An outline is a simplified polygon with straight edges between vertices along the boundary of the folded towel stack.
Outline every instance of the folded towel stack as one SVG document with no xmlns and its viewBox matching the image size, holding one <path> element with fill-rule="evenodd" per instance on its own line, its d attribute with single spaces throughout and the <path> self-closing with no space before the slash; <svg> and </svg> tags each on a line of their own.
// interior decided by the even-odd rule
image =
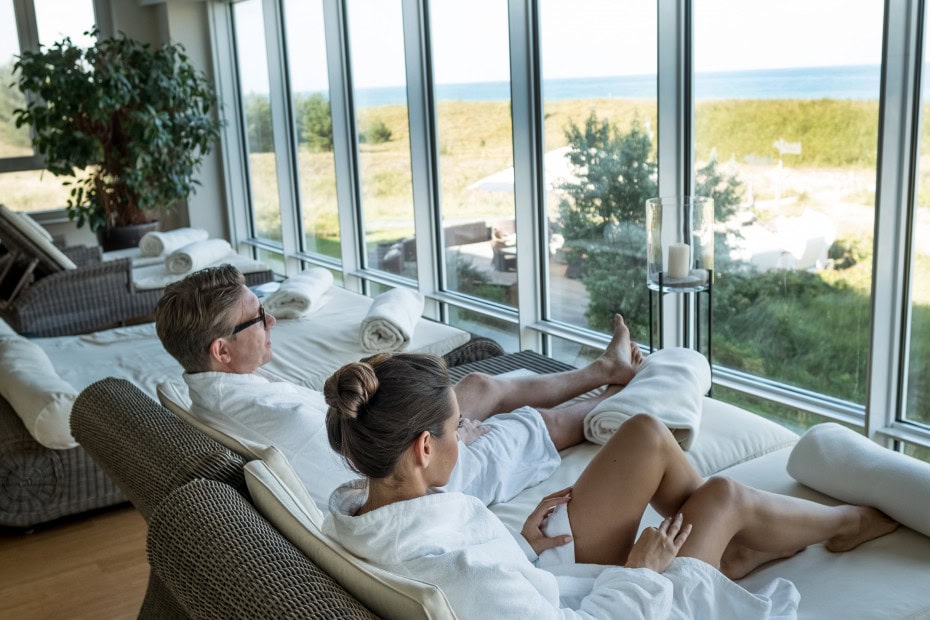
<svg viewBox="0 0 930 620">
<path fill-rule="evenodd" d="M 182 274 L 201 269 L 218 261 L 231 253 L 231 245 L 227 241 L 220 239 L 208 239 L 188 244 L 168 256 L 165 261 L 165 266 L 169 273 Z"/>
<path fill-rule="evenodd" d="M 332 287 L 334 280 L 330 271 L 320 267 L 313 267 L 290 277 L 281 283 L 280 287 L 263 302 L 266 311 L 281 319 L 296 319 L 306 315 L 317 309 L 324 294 Z"/>
<path fill-rule="evenodd" d="M 639 413 L 652 414 L 670 428 L 678 443 L 686 450 L 691 447 L 697 436 L 703 405 L 703 397 L 711 386 L 711 374 L 707 359 L 696 351 L 684 348 L 666 348 L 648 355 L 634 377 L 622 390 L 598 404 L 585 418 L 584 429 L 586 438 L 593 443 L 604 444 L 625 420 Z"/>
<path fill-rule="evenodd" d="M 425 299 L 421 293 L 411 289 L 398 287 L 376 297 L 360 326 L 360 343 L 363 350 L 374 353 L 403 351 L 408 345 L 423 311 Z"/>
<path fill-rule="evenodd" d="M 157 231 L 146 233 L 139 242 L 139 249 L 142 257 L 152 257 L 172 253 L 194 242 L 207 240 L 210 236 L 206 230 L 195 228 L 180 228 L 170 231 L 163 232 Z"/>
</svg>

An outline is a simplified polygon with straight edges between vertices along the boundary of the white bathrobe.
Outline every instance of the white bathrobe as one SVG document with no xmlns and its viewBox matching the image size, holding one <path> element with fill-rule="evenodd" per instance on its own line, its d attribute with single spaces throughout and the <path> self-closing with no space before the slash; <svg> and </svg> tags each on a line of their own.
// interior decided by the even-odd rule
<svg viewBox="0 0 930 620">
<path fill-rule="evenodd" d="M 367 497 L 367 481 L 359 480 L 340 486 L 330 499 L 330 512 L 324 523 L 324 532 L 361 558 L 392 572 L 440 586 L 459 618 L 525 619 L 568 618 L 641 618 L 712 619 L 795 618 L 799 596 L 792 583 L 777 578 L 762 593 L 754 594 L 737 585 L 708 564 L 692 558 L 676 558 L 662 575 L 646 568 L 633 569 L 579 564 L 537 569 L 502 522 L 475 498 L 452 492 L 437 492 L 411 500 L 398 502 L 358 516 L 353 516 Z"/>
<path fill-rule="evenodd" d="M 325 424 L 327 406 L 321 392 L 290 383 L 261 368 L 251 374 L 212 372 L 184 374 L 192 402 L 191 413 L 202 422 L 227 435 L 265 445 L 274 445 L 286 456 L 319 507 L 325 507 L 334 489 L 341 484 L 358 477 L 329 445 Z M 533 409 L 526 407 L 511 413 L 495 415 L 483 424 L 492 429 L 469 445 L 459 442 L 459 461 L 446 488 L 473 495 L 486 505 L 508 500 L 523 490 L 548 478 L 560 463 L 560 457 L 551 441 L 541 416 Z"/>
</svg>

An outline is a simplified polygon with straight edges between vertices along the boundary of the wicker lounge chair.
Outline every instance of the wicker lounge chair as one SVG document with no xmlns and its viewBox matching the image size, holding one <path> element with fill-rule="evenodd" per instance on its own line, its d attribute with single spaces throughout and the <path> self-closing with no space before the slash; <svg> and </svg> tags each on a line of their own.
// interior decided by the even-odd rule
<svg viewBox="0 0 930 620">
<path fill-rule="evenodd" d="M 161 294 L 161 289 L 138 290 L 133 282 L 132 264 L 128 258 L 102 262 L 100 248 L 71 248 L 60 250 L 46 233 L 26 215 L 14 212 L 0 204 L 0 244 L 5 252 L 0 258 L 0 316 L 20 334 L 36 337 L 74 335 L 137 322 L 151 315 Z M 255 285 L 270 281 L 273 277 L 271 270 L 247 274 L 246 284 Z"/>
</svg>

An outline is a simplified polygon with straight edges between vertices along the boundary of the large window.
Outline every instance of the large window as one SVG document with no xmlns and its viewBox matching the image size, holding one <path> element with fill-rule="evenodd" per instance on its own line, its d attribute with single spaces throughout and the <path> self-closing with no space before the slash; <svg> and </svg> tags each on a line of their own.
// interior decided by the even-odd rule
<svg viewBox="0 0 930 620">
<path fill-rule="evenodd" d="M 547 231 L 546 248 L 549 253 L 549 317 L 579 327 L 587 327 L 607 334 L 611 330 L 613 313 L 622 312 L 636 340 L 647 340 L 648 297 L 645 282 L 645 200 L 657 194 L 657 178 L 655 128 L 657 112 L 657 3 L 634 0 L 615 2 L 592 0 L 568 3 L 557 0 L 545 0 L 539 4 L 543 112 L 545 121 L 543 166 Z"/>
<path fill-rule="evenodd" d="M 273 129 L 269 75 L 265 51 L 265 29 L 261 0 L 251 0 L 234 4 L 236 38 L 238 45 L 238 63 L 248 152 L 248 164 L 255 232 L 259 237 L 274 241 L 282 241 L 281 207 L 279 201 L 277 168 L 278 164 L 275 159 L 275 135 Z"/>
<path fill-rule="evenodd" d="M 37 44 L 48 46 L 66 36 L 82 45 L 88 46 L 93 42 L 83 34 L 95 25 L 92 0 L 78 0 L 63 3 L 52 0 L 35 0 L 15 3 L 20 11 L 20 16 L 15 13 L 13 0 L 0 0 L 0 201 L 11 209 L 30 212 L 61 209 L 65 207 L 69 188 L 62 186 L 62 180 L 43 170 L 41 159 L 34 156 L 28 127 L 16 128 L 12 110 L 25 106 L 24 96 L 13 83 L 18 74 L 13 74 L 13 64 L 22 49 L 34 49 Z M 33 22 L 37 30 L 29 30 Z"/>
<path fill-rule="evenodd" d="M 515 307 L 517 290 L 512 128 L 510 91 L 508 15 L 506 4 L 493 0 L 465 3 L 449 0 L 430 2 L 434 78 L 443 234 L 448 289 Z"/>
<path fill-rule="evenodd" d="M 290 68 L 291 100 L 298 144 L 299 193 L 304 234 L 304 250 L 336 258 L 340 256 L 340 241 L 333 146 L 333 136 L 322 1 L 286 0 L 285 5 L 288 64 Z"/>
<path fill-rule="evenodd" d="M 866 400 L 872 261 L 882 44 L 883 2 L 879 0 L 812 2 L 747 3 L 736 0 L 699 0 L 694 7 L 694 165 L 697 193 L 715 197 L 716 223 L 714 309 L 714 362 L 730 368 L 862 405 Z"/>
<path fill-rule="evenodd" d="M 416 262 L 414 216 L 407 101 L 403 21 L 400 0 L 350 0 L 347 4 L 349 40 L 352 63 L 352 91 L 355 104 L 362 219 L 364 233 L 366 265 L 372 268 L 400 275 L 416 277 Z"/>
<path fill-rule="evenodd" d="M 276 255 L 286 272 L 312 262 L 340 270 L 346 287 L 373 292 L 400 285 L 415 285 L 428 296 L 427 314 L 500 341 L 508 350 L 535 349 L 580 365 L 605 344 L 612 314 L 622 312 L 639 342 L 648 339 L 649 300 L 645 278 L 645 200 L 668 188 L 714 197 L 716 231 L 713 300 L 713 359 L 718 395 L 797 429 L 832 418 L 919 451 L 930 445 L 930 424 L 924 380 L 930 356 L 930 209 L 927 199 L 929 141 L 909 134 L 927 132 L 908 87 L 916 82 L 917 32 L 908 4 L 875 0 L 749 3 L 736 0 L 698 0 L 683 4 L 626 0 L 533 1 L 246 0 L 209 9 L 236 23 L 229 55 L 242 86 L 230 110 L 243 110 L 252 203 L 234 209 L 237 224 L 253 214 L 258 223 L 253 243 Z M 665 307 L 665 344 L 688 345 L 695 307 L 677 300 Z M 887 283 L 889 273 L 900 273 L 903 285 Z"/>
</svg>

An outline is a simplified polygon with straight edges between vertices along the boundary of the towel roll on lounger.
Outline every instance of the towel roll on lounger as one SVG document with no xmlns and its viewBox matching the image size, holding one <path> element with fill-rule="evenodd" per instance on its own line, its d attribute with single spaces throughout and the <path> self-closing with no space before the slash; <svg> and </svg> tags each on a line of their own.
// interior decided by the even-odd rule
<svg viewBox="0 0 930 620">
<path fill-rule="evenodd" d="M 170 273 L 179 274 L 195 271 L 219 261 L 231 253 L 231 245 L 227 241 L 219 239 L 209 239 L 192 243 L 176 251 L 167 257 L 165 263 L 166 268 Z"/>
<path fill-rule="evenodd" d="M 146 233 L 139 242 L 139 249 L 142 257 L 152 257 L 172 253 L 192 243 L 209 239 L 209 233 L 203 229 L 185 227 L 166 232 L 156 231 Z"/>
<path fill-rule="evenodd" d="M 334 280 L 331 272 L 325 268 L 313 267 L 288 278 L 281 283 L 280 287 L 263 302 L 266 311 L 281 319 L 297 319 L 310 313 L 319 307 L 323 295 L 332 287 Z"/>
<path fill-rule="evenodd" d="M 402 351 L 408 346 L 416 325 L 423 311 L 425 299 L 421 293 L 411 289 L 398 287 L 376 297 L 360 327 L 360 345 L 366 352 L 377 353 Z"/>
</svg>

